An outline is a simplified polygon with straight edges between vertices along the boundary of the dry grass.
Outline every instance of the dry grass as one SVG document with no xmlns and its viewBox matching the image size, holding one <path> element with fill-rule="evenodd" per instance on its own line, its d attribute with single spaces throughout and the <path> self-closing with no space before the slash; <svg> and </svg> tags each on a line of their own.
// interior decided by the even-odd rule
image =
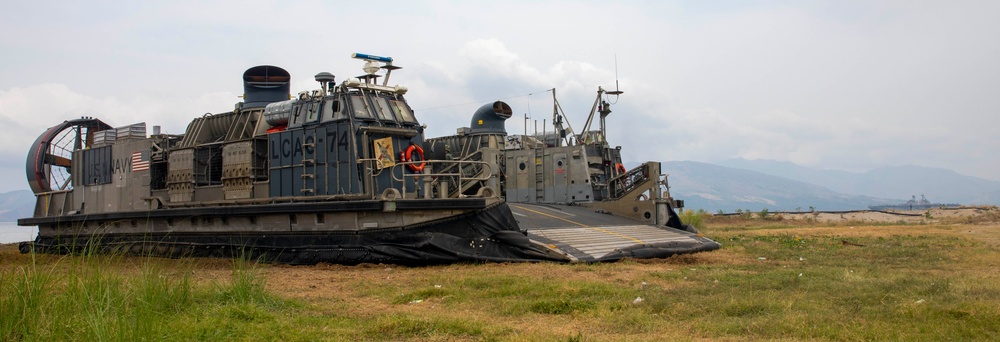
<svg viewBox="0 0 1000 342">
<path fill-rule="evenodd" d="M 975 216 L 941 217 L 919 224 L 824 222 L 810 220 L 709 217 L 701 231 L 724 245 L 720 251 L 668 258 L 597 264 L 520 263 L 516 264 L 465 264 L 427 267 L 318 265 L 314 266 L 264 265 L 257 269 L 268 293 L 287 302 L 282 305 L 245 309 L 241 307 L 207 310 L 212 316 L 196 313 L 216 304 L 195 300 L 191 309 L 163 318 L 163 324 L 179 332 L 173 339 L 240 337 L 251 340 L 402 340 L 684 340 L 697 339 L 730 340 L 761 339 L 883 340 L 1000 339 L 1000 221 L 994 209 Z M 229 282 L 235 271 L 231 260 L 203 259 L 192 261 L 153 259 L 169 275 L 173 267 L 187 271 L 194 287 Z M 18 254 L 11 245 L 0 247 L 0 276 L 30 262 L 30 256 Z M 47 267 L 71 266 L 59 256 L 40 256 L 38 263 Z"/>
<path fill-rule="evenodd" d="M 414 268 L 383 265 L 352 267 L 329 265 L 310 267 L 275 266 L 268 269 L 269 288 L 323 310 L 337 308 L 350 312 L 349 316 L 370 319 L 404 317 L 431 322 L 468 322 L 484 328 L 482 337 L 505 339 L 567 339 L 602 340 L 679 338 L 817 338 L 850 339 L 857 337 L 918 337 L 922 334 L 873 333 L 869 330 L 885 329 L 891 324 L 876 321 L 869 327 L 852 332 L 837 324 L 820 328 L 813 334 L 768 333 L 760 325 L 790 314 L 785 325 L 795 327 L 813 321 L 835 321 L 843 319 L 835 316 L 806 319 L 809 313 L 795 310 L 772 310 L 771 306 L 796 305 L 792 302 L 748 304 L 748 311 L 762 310 L 767 319 L 756 321 L 757 314 L 743 315 L 740 301 L 758 296 L 753 289 L 790 273 L 819 274 L 823 284 L 816 291 L 790 287 L 760 298 L 780 298 L 780 291 L 794 292 L 798 301 L 822 301 L 827 290 L 858 291 L 864 294 L 857 305 L 876 307 L 887 297 L 917 291 L 904 286 L 894 289 L 895 283 L 933 284 L 944 281 L 966 289 L 991 294 L 984 307 L 997 308 L 1000 301 L 997 285 L 977 290 L 976 282 L 1000 283 L 1000 275 L 992 271 L 1000 261 L 997 251 L 1000 227 L 987 218 L 972 223 L 851 226 L 859 222 L 836 222 L 744 220 L 710 221 L 703 232 L 725 244 L 722 251 L 652 260 L 632 260 L 611 264 L 503 264 L 457 265 Z M 523 302 L 545 303 L 547 295 L 566 305 L 548 311 L 524 309 Z M 709 313 L 721 302 L 737 320 L 713 327 L 713 320 L 728 318 Z M 894 311 L 909 310 L 921 297 L 896 302 Z M 948 294 L 958 308 L 969 303 L 961 294 Z M 719 280 L 728 278 L 741 286 L 719 289 Z M 880 274 L 894 276 L 885 283 L 869 278 Z M 564 300 L 566 296 L 592 298 L 576 302 Z M 611 298 L 587 297 L 590 292 L 603 293 Z M 876 282 L 871 289 L 851 282 Z M 995 335 L 1000 325 L 987 325 L 986 329 Z M 881 257 L 888 266 L 864 257 Z M 500 293 L 483 290 L 494 285 Z M 843 245 L 843 240 L 866 246 Z M 760 261 L 762 251 L 772 253 Z M 920 273 L 908 280 L 907 273 Z M 796 257 L 781 257 L 791 251 Z M 806 240 L 808 249 L 797 244 Z"/>
</svg>

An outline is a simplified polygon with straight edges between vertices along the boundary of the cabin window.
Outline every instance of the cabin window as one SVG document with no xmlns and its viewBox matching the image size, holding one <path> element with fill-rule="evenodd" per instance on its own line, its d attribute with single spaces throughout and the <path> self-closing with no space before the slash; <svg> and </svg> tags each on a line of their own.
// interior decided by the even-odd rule
<svg viewBox="0 0 1000 342">
<path fill-rule="evenodd" d="M 375 97 L 373 102 L 375 103 L 376 109 L 379 119 L 387 121 L 395 121 L 395 118 L 392 113 L 388 102 L 385 98 L 379 97 Z"/>
<path fill-rule="evenodd" d="M 301 104 L 297 104 L 292 107 L 291 112 L 291 116 L 289 120 L 288 126 L 294 126 L 300 124 L 301 120 L 301 117 L 300 113 L 303 106 Z"/>
<path fill-rule="evenodd" d="M 314 122 L 318 119 L 320 106 L 316 103 L 308 103 L 303 106 L 306 117 L 305 122 L 309 123 Z"/>
<path fill-rule="evenodd" d="M 353 114 L 355 118 L 371 119 L 372 117 L 366 100 L 362 97 L 358 95 L 350 95 L 351 101 L 351 105 L 353 110 Z"/>
<path fill-rule="evenodd" d="M 341 110 L 340 106 L 340 102 L 336 100 L 329 100 L 329 99 L 324 102 L 324 106 L 323 111 L 324 121 L 338 120 L 342 120 L 346 118 L 345 112 Z"/>
<path fill-rule="evenodd" d="M 391 103 L 392 107 L 403 122 L 412 123 L 416 123 L 416 120 L 412 112 L 406 104 L 402 101 L 396 100 L 392 100 Z"/>
</svg>

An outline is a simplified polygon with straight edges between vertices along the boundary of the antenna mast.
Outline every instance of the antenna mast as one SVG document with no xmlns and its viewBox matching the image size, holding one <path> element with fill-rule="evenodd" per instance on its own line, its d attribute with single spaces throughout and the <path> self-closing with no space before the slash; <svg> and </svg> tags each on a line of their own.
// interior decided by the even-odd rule
<svg viewBox="0 0 1000 342">
<path fill-rule="evenodd" d="M 596 113 L 600 113 L 599 123 L 601 139 L 606 141 L 606 136 L 605 119 L 611 112 L 610 105 L 612 104 L 602 100 L 602 95 L 615 95 L 616 99 L 615 103 L 617 103 L 617 96 L 623 93 L 618 86 L 617 55 L 615 55 L 616 90 L 610 91 L 604 90 L 603 87 L 598 87 L 598 92 L 590 113 L 581 133 L 581 136 L 577 139 L 586 142 L 591 142 L 586 136 L 593 122 Z"/>
</svg>

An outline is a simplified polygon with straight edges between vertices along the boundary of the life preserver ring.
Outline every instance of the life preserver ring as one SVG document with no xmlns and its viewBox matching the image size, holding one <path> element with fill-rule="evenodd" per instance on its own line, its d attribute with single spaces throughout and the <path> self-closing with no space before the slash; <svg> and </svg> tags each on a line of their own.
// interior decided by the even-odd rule
<svg viewBox="0 0 1000 342">
<path fill-rule="evenodd" d="M 616 170 L 620 173 L 624 173 L 627 171 L 623 164 L 619 163 L 617 163 L 616 166 Z"/>
<path fill-rule="evenodd" d="M 416 145 L 411 144 L 407 149 L 404 154 L 404 162 L 408 162 L 413 161 L 412 155 L 415 150 L 420 158 L 421 164 L 407 164 L 408 168 L 415 172 L 422 172 L 426 165 L 426 161 L 424 156 L 424 152 L 422 148 Z"/>
</svg>

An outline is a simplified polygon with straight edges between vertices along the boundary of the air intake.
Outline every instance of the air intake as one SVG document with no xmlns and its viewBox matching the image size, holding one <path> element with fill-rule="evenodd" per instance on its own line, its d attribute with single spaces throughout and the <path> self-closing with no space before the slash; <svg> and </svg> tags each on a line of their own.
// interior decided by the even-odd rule
<svg viewBox="0 0 1000 342">
<path fill-rule="evenodd" d="M 512 111 L 509 105 L 501 101 L 497 101 L 490 104 L 483 105 L 474 113 L 470 126 L 472 134 L 487 133 L 491 133 L 506 134 L 504 121 L 512 116 Z"/>
<path fill-rule="evenodd" d="M 272 102 L 284 101 L 289 99 L 290 89 L 290 76 L 287 71 L 279 67 L 266 65 L 252 67 L 244 72 L 243 76 L 244 84 L 244 104 L 243 108 L 250 108 L 263 107 Z"/>
</svg>

